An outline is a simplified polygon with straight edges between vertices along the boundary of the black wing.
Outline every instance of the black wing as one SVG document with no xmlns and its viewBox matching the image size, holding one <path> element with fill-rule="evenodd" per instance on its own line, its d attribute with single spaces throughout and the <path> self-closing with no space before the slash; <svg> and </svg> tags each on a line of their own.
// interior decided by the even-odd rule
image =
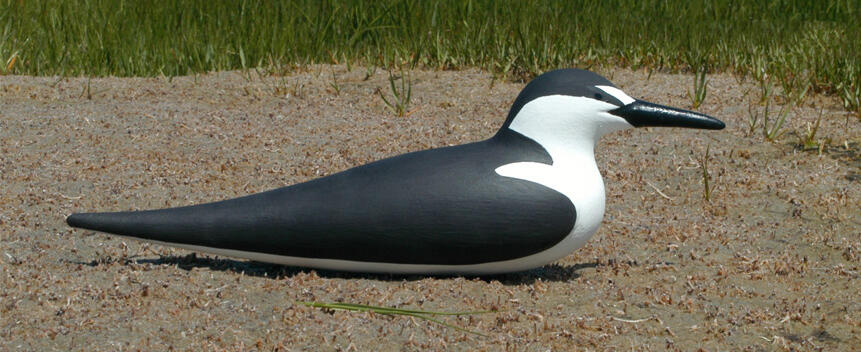
<svg viewBox="0 0 861 352">
<path fill-rule="evenodd" d="M 553 163 L 548 154 L 535 142 L 513 131 L 505 131 L 488 140 L 465 145 L 410 153 L 372 163 L 312 181 L 244 197 L 194 206 L 138 212 L 72 214 L 67 221 L 71 226 L 158 241 L 288 256 L 406 264 L 474 264 L 518 258 L 542 251 L 561 241 L 574 227 L 575 209 L 569 199 L 557 191 L 532 182 L 500 176 L 493 171 L 503 164 L 526 161 Z"/>
</svg>

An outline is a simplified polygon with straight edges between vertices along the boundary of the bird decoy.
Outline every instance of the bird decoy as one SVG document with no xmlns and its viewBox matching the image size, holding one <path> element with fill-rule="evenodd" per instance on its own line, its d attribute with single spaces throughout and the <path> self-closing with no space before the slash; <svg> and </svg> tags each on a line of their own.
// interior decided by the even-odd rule
<svg viewBox="0 0 861 352">
<path fill-rule="evenodd" d="M 73 214 L 67 217 L 68 225 L 185 249 L 278 264 L 355 272 L 485 274 L 520 271 L 541 266 L 562 258 L 581 246 L 598 230 L 605 208 L 605 188 L 594 158 L 594 145 L 603 134 L 634 127 L 655 126 L 722 129 L 725 123 L 706 115 L 646 102 L 630 97 L 600 75 L 580 69 L 560 69 L 537 76 L 519 93 L 498 133 L 486 140 L 457 146 L 413 152 L 381 160 L 310 181 L 247 196 L 205 204 L 157 210 Z"/>
</svg>

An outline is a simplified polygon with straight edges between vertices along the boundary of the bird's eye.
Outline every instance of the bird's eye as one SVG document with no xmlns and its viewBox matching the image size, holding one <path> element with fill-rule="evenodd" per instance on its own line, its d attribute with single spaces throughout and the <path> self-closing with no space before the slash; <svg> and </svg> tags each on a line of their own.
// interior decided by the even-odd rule
<svg viewBox="0 0 861 352">
<path fill-rule="evenodd" d="M 600 100 L 604 99 L 603 98 L 603 96 L 601 94 L 597 93 L 594 94 L 595 99 Z"/>
</svg>

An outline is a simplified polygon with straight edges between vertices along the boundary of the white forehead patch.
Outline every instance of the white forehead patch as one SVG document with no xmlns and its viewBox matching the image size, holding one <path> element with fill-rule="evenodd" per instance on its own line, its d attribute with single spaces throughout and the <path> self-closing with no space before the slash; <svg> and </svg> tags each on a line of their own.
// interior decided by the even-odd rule
<svg viewBox="0 0 861 352">
<path fill-rule="evenodd" d="M 614 97 L 620 101 L 624 104 L 627 105 L 635 101 L 635 99 L 629 96 L 621 90 L 614 87 L 601 85 L 597 85 L 596 88 L 598 88 Z"/>
</svg>

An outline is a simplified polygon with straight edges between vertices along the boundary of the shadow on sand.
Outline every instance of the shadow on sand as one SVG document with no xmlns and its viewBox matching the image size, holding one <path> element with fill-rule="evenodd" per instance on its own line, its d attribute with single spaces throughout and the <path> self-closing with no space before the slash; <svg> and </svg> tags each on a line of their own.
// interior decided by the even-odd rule
<svg viewBox="0 0 861 352">
<path fill-rule="evenodd" d="M 126 263 L 162 265 L 174 265 L 185 270 L 192 270 L 196 268 L 204 268 L 215 271 L 227 271 L 250 276 L 278 279 L 292 276 L 301 273 L 316 271 L 319 276 L 324 278 L 363 279 L 389 281 L 414 281 L 426 278 L 449 279 L 460 277 L 489 281 L 498 281 L 503 284 L 508 285 L 530 284 L 537 280 L 550 281 L 569 281 L 579 277 L 578 271 L 582 269 L 596 267 L 597 263 L 582 263 L 570 266 L 552 264 L 526 271 L 512 273 L 489 275 L 436 275 L 359 273 L 295 267 L 251 261 L 227 259 L 218 257 L 199 257 L 194 253 L 183 256 L 164 256 L 153 259 L 129 259 Z M 83 264 L 94 266 L 103 264 L 102 260 Z"/>
</svg>

